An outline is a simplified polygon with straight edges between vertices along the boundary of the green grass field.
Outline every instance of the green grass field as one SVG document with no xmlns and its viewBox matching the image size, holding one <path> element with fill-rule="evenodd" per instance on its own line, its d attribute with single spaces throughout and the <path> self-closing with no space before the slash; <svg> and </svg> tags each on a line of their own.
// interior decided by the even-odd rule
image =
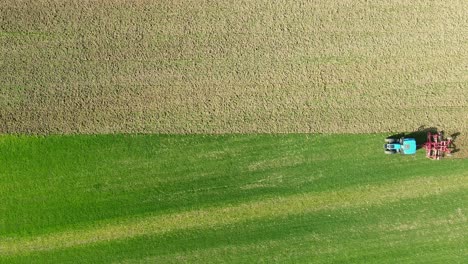
<svg viewBox="0 0 468 264">
<path fill-rule="evenodd" d="M 289 135 L 221 135 L 217 136 L 189 135 L 184 136 L 166 135 L 50 136 L 46 137 L 0 135 L 0 263 L 200 263 L 239 262 L 250 263 L 266 262 L 293 263 L 460 263 L 468 258 L 468 159 L 448 159 L 437 162 L 426 159 L 421 151 L 415 156 L 384 156 L 381 145 L 385 135 L 316 135 L 293 134 Z"/>
</svg>

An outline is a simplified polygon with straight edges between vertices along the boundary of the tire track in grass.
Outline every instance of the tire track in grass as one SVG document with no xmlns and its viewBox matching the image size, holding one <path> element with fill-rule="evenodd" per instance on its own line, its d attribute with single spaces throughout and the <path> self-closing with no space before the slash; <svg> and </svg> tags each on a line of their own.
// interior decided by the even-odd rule
<svg viewBox="0 0 468 264">
<path fill-rule="evenodd" d="M 332 210 L 341 208 L 375 206 L 397 201 L 403 199 L 419 198 L 462 190 L 468 188 L 468 172 L 454 176 L 448 176 L 421 178 L 407 180 L 380 185 L 371 185 L 317 193 L 307 193 L 250 202 L 230 207 L 212 208 L 178 213 L 161 216 L 154 216 L 132 219 L 119 220 L 114 223 L 65 232 L 56 233 L 28 238 L 3 238 L 0 242 L 0 255 L 7 256 L 25 254 L 36 251 L 45 251 L 137 237 L 152 234 L 162 234 L 174 231 L 193 228 L 216 228 L 230 224 L 264 218 L 298 215 L 323 210 Z"/>
</svg>

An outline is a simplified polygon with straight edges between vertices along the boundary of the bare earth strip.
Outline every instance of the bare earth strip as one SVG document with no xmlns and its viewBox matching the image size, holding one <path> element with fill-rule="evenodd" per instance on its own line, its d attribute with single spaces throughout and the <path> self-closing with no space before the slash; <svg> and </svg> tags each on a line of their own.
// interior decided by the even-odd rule
<svg viewBox="0 0 468 264">
<path fill-rule="evenodd" d="M 422 178 L 406 180 L 378 186 L 372 186 L 349 188 L 336 191 L 295 195 L 251 202 L 229 207 L 213 208 L 159 216 L 153 216 L 124 220 L 119 222 L 91 228 L 20 239 L 10 238 L 0 241 L 0 256 L 5 256 L 30 253 L 36 251 L 45 251 L 124 239 L 146 235 L 157 234 L 192 228 L 212 228 L 256 219 L 288 216 L 308 213 L 321 210 L 332 210 L 351 207 L 363 207 L 381 205 L 407 199 L 426 197 L 464 190 L 468 187 L 467 174 L 447 177 Z M 411 228 L 411 226 L 391 226 L 386 228 Z M 432 224 L 451 224 L 450 221 L 441 220 L 442 222 Z M 462 223 L 466 223 L 466 218 L 462 218 Z"/>
<path fill-rule="evenodd" d="M 324 1 L 142 1 L 16 1 L 6 0 L 0 8 L 0 133 L 133 133 L 250 133 L 254 132 L 283 133 L 293 132 L 348 133 L 410 131 L 422 125 L 433 126 L 461 133 L 459 142 L 466 145 L 468 128 L 468 3 L 464 1 L 344 1 L 340 0 Z"/>
</svg>

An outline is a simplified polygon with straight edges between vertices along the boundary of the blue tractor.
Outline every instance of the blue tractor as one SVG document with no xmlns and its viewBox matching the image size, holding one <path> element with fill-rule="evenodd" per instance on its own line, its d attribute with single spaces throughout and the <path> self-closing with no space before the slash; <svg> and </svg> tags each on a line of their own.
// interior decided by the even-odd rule
<svg viewBox="0 0 468 264">
<path fill-rule="evenodd" d="M 413 138 L 403 138 L 397 139 L 391 138 L 387 138 L 386 137 L 384 146 L 385 154 L 395 154 L 397 153 L 409 155 L 417 153 L 416 152 L 417 147 L 416 140 Z"/>
</svg>

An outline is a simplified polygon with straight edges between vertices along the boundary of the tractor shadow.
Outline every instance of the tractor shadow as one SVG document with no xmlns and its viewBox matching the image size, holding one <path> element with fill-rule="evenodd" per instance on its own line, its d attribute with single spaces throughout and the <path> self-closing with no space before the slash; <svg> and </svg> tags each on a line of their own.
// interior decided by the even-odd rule
<svg viewBox="0 0 468 264">
<path fill-rule="evenodd" d="M 451 153 L 455 153 L 461 150 L 459 148 L 458 149 L 455 143 L 456 142 L 456 138 L 462 133 L 458 132 L 455 132 L 457 133 L 454 133 L 450 135 L 452 137 L 452 141 L 453 151 L 452 149 Z"/>
<path fill-rule="evenodd" d="M 427 140 L 427 134 L 428 132 L 433 133 L 433 134 L 438 132 L 439 131 L 437 127 L 427 127 L 421 126 L 416 130 L 412 132 L 406 133 L 400 133 L 389 136 L 389 138 L 399 139 L 403 137 L 408 138 L 412 138 L 416 139 L 417 149 L 421 149 L 426 142 Z M 451 138 L 452 136 L 452 153 L 455 153 L 459 151 L 455 143 L 457 138 L 457 137 L 462 133 L 458 132 L 450 135 Z"/>
</svg>

